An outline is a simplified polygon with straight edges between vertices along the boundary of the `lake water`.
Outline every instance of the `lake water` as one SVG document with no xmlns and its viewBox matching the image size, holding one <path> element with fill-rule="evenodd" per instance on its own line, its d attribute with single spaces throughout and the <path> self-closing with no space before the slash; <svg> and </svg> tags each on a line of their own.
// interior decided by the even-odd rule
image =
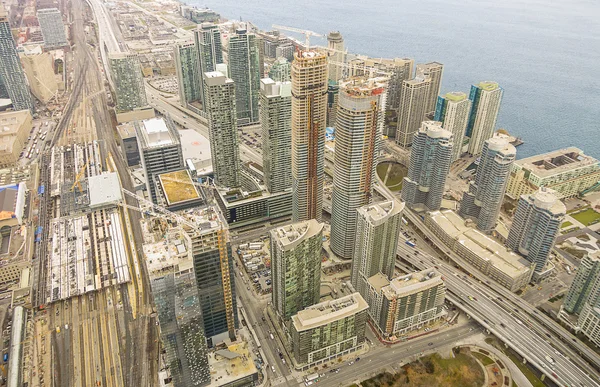
<svg viewBox="0 0 600 387">
<path fill-rule="evenodd" d="M 377 57 L 413 57 L 418 64 L 435 60 L 444 64 L 442 92 L 461 91 L 468 93 L 471 84 L 484 80 L 497 81 L 504 89 L 504 96 L 497 126 L 506 128 L 511 134 L 522 137 L 525 142 L 517 151 L 520 158 L 568 146 L 575 146 L 600 159 L 600 2 L 596 0 L 520 0 L 413 0 L 349 0 L 341 1 L 321 0 L 187 0 L 192 5 L 212 8 L 226 18 L 249 20 L 262 29 L 270 30 L 272 23 L 325 33 L 337 29 L 343 34 L 346 46 L 351 52 Z M 322 45 L 325 41 L 313 38 L 311 42 Z"/>
</svg>

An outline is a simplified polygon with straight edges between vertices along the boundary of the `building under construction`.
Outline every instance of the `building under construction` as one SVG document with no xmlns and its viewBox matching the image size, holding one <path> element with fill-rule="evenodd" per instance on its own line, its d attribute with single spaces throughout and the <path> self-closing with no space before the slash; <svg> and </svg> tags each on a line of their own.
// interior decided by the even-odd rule
<svg viewBox="0 0 600 387">
<path fill-rule="evenodd" d="M 44 155 L 41 182 L 49 182 L 47 191 L 43 184 L 38 192 L 48 195 L 43 202 L 40 213 L 39 231 L 36 236 L 36 254 L 43 259 L 46 269 L 40 275 L 43 289 L 38 295 L 41 302 L 50 303 L 110 286 L 128 282 L 132 279 L 129 267 L 130 251 L 127 245 L 127 235 L 123 210 L 118 205 L 122 200 L 122 193 L 118 174 L 113 172 L 109 155 L 104 149 L 103 143 L 95 141 L 87 144 L 53 148 L 49 154 Z"/>
<path fill-rule="evenodd" d="M 324 148 L 327 113 L 328 69 L 327 53 L 314 50 L 305 50 L 296 52 L 292 66 L 292 167 L 293 189 L 293 217 L 295 221 L 303 221 L 311 219 L 322 220 L 322 212 L 324 167 Z"/>
</svg>

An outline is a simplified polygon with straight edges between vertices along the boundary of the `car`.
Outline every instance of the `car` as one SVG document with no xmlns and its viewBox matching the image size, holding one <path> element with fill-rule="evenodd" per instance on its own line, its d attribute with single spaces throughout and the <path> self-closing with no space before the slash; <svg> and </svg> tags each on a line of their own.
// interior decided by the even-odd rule
<svg viewBox="0 0 600 387">
<path fill-rule="evenodd" d="M 250 287 L 247 287 L 248 292 L 250 289 Z"/>
<path fill-rule="evenodd" d="M 433 344 L 433 342 L 431 342 L 427 344 L 429 345 L 427 346 L 432 346 Z"/>
<path fill-rule="evenodd" d="M 360 357 L 358 357 L 355 359 L 355 363 L 356 362 L 360 361 Z"/>
<path fill-rule="evenodd" d="M 275 373 L 276 371 L 274 366 L 271 366 L 272 372 Z"/>
</svg>

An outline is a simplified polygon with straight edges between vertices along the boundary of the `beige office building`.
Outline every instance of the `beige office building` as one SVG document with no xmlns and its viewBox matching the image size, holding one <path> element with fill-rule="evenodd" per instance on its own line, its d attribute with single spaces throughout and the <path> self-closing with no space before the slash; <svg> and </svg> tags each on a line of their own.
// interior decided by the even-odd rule
<svg viewBox="0 0 600 387">
<path fill-rule="evenodd" d="M 43 52 L 41 46 L 36 46 L 32 49 L 27 49 L 19 55 L 32 93 L 39 101 L 45 104 L 58 92 L 58 85 L 54 71 L 53 63 L 54 61 L 52 55 L 47 52 Z"/>
<path fill-rule="evenodd" d="M 29 110 L 0 112 L 0 168 L 7 168 L 14 167 L 19 157 L 20 153 L 24 148 L 27 142 L 27 138 L 32 128 L 32 116 Z"/>
</svg>

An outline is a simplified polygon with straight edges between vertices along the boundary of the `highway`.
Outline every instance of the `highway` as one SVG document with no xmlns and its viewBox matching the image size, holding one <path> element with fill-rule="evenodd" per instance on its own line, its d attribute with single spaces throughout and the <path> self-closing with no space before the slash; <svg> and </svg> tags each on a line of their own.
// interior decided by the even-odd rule
<svg viewBox="0 0 600 387">
<path fill-rule="evenodd" d="M 529 313 L 520 306 L 521 302 L 513 303 L 512 299 L 518 297 L 494 282 L 484 277 L 480 280 L 468 276 L 453 266 L 401 242 L 398 247 L 398 256 L 420 270 L 435 266 L 444 275 L 447 288 L 451 294 L 447 297 L 455 304 L 526 359 L 559 384 L 573 386 L 598 386 L 599 384 L 586 373 L 584 369 L 596 376 L 592 369 L 571 350 L 549 332 L 547 328 L 530 316 L 543 316 L 536 311 Z M 430 238 L 429 231 L 410 210 L 405 210 L 404 215 Z M 476 270 L 461 266 L 475 276 Z M 546 360 L 545 356 L 551 356 L 553 363 Z M 574 364 L 572 360 L 577 361 L 581 368 Z M 468 296 L 477 298 L 472 300 Z"/>
</svg>

